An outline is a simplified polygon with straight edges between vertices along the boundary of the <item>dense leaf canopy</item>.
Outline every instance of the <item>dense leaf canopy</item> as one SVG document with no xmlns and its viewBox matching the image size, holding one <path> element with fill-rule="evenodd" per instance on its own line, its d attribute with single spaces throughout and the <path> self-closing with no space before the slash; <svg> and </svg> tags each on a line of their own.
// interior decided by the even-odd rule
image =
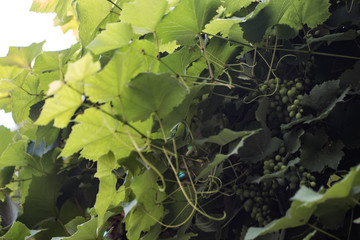
<svg viewBox="0 0 360 240">
<path fill-rule="evenodd" d="M 30 10 L 42 13 L 56 12 L 54 23 L 65 31 L 72 29 L 79 42 L 67 49 L 55 52 L 42 51 L 43 42 L 24 47 L 11 47 L 7 56 L 0 58 L 0 108 L 11 113 L 18 128 L 12 131 L 0 126 L 0 239 L 73 240 L 124 239 L 136 240 L 168 239 L 359 239 L 360 161 L 359 95 L 360 23 L 359 1 L 297 0 L 202 0 L 34 0 Z"/>
</svg>

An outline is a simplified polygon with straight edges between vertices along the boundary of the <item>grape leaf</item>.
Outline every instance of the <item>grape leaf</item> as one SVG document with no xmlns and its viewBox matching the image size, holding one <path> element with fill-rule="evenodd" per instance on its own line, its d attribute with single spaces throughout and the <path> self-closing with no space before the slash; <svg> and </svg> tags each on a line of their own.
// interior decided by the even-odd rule
<svg viewBox="0 0 360 240">
<path fill-rule="evenodd" d="M 59 0 L 33 0 L 33 2 L 31 6 L 30 11 L 45 13 L 49 13 L 54 12 L 57 4 L 58 4 Z"/>
<path fill-rule="evenodd" d="M 79 35 L 81 42 L 84 47 L 88 45 L 93 39 L 95 37 L 96 31 L 102 21 L 107 17 L 111 10 L 111 3 L 106 1 L 90 0 L 77 0 L 77 10 L 79 22 Z"/>
<path fill-rule="evenodd" d="M 336 169 L 340 161 L 344 155 L 342 149 L 344 146 L 341 141 L 337 141 L 333 143 L 329 143 L 327 138 L 327 134 L 323 131 L 317 131 L 314 135 L 310 133 L 306 133 L 303 138 L 302 142 L 302 146 L 300 150 L 301 165 L 302 165 L 312 171 L 320 172 L 327 166 Z"/>
<path fill-rule="evenodd" d="M 9 240 L 25 239 L 25 237 L 30 235 L 31 233 L 30 231 L 23 223 L 19 222 L 14 222 L 11 227 L 5 235 L 1 236 L 2 239 Z"/>
<path fill-rule="evenodd" d="M 301 145 L 300 137 L 306 132 L 302 129 L 298 129 L 300 130 L 293 130 L 285 133 L 283 137 L 284 139 L 285 146 L 287 151 L 288 152 L 292 154 L 296 152 L 297 152 Z"/>
<path fill-rule="evenodd" d="M 26 166 L 28 165 L 31 158 L 30 157 L 26 152 L 27 141 L 23 140 L 10 144 L 5 148 L 0 157 L 0 168 L 11 166 Z"/>
<path fill-rule="evenodd" d="M 164 74 L 142 73 L 132 80 L 125 88 L 121 97 L 123 108 L 123 113 L 127 120 L 135 121 L 138 120 L 146 120 L 152 113 L 156 113 L 160 119 L 164 118 L 167 114 L 171 112 L 173 108 L 179 105 L 185 97 L 188 91 L 178 79 L 172 77 L 168 74 Z"/>
<path fill-rule="evenodd" d="M 62 237 L 61 240 L 77 240 L 81 239 L 88 240 L 93 240 L 98 239 L 97 232 L 97 220 L 98 219 L 94 218 L 90 220 L 77 226 L 77 232 L 72 235 L 73 236 L 67 237 Z"/>
<path fill-rule="evenodd" d="M 166 0 L 135 0 L 135 1 L 124 4 L 120 19 L 124 22 L 131 24 L 135 33 L 140 34 L 145 34 L 150 32 L 154 32 L 156 27 L 160 20 L 163 16 L 167 8 L 168 4 Z"/>
<path fill-rule="evenodd" d="M 36 57 L 33 69 L 33 73 L 39 73 L 52 71 L 59 70 L 60 62 L 59 52 L 45 52 Z"/>
<path fill-rule="evenodd" d="M 360 84 L 357 77 L 355 76 L 359 76 L 360 72 L 360 61 L 357 61 L 354 65 L 352 69 L 348 69 L 341 74 L 340 79 L 340 86 L 349 87 L 357 91 L 360 90 Z"/>
<path fill-rule="evenodd" d="M 106 30 L 103 31 L 95 37 L 95 39 L 86 47 L 95 54 L 99 54 L 115 49 L 128 45 L 133 35 L 131 25 L 121 22 L 116 23 L 108 23 L 106 26 Z"/>
<path fill-rule="evenodd" d="M 32 61 L 41 53 L 43 44 L 46 42 L 45 41 L 38 43 L 34 43 L 27 47 L 10 47 L 8 53 L 6 57 L 1 57 L 0 60 L 0 64 L 3 65 L 12 65 L 17 66 L 21 68 L 31 68 Z"/>
<path fill-rule="evenodd" d="M 223 5 L 226 9 L 226 12 L 232 14 L 230 13 L 234 13 L 242 9 L 247 7 L 253 2 L 255 2 L 255 0 L 244 0 L 240 1 L 236 0 L 225 0 L 224 2 L 223 0 Z"/>
<path fill-rule="evenodd" d="M 55 93 L 54 97 L 47 99 L 39 117 L 35 123 L 39 125 L 46 125 L 54 119 L 54 126 L 59 128 L 63 128 L 67 126 L 71 118 L 75 112 L 78 107 L 82 104 L 82 97 L 80 93 L 72 88 L 66 85 L 62 85 L 59 90 Z"/>
<path fill-rule="evenodd" d="M 57 198 L 61 195 L 60 190 L 66 178 L 64 174 L 60 175 L 49 174 L 49 175 L 40 176 L 40 177 L 33 176 L 29 189 L 29 193 L 23 206 L 24 214 L 18 219 L 27 225 L 32 227 L 46 219 L 58 217 L 58 209 L 56 205 Z"/>
<path fill-rule="evenodd" d="M 135 208 L 132 209 L 130 213 L 126 215 L 125 219 L 125 224 L 127 232 L 127 236 L 129 240 L 138 240 L 142 232 L 146 232 L 150 230 L 150 227 L 154 225 L 163 217 L 164 213 L 163 205 L 161 204 L 157 205 L 153 205 L 152 209 L 146 210 L 142 204 L 137 204 Z"/>
<path fill-rule="evenodd" d="M 205 26 L 205 28 L 203 32 L 208 33 L 215 35 L 219 33 L 221 33 L 222 37 L 227 37 L 229 34 L 230 30 L 234 24 L 241 22 L 243 20 L 234 18 L 235 19 L 215 19 L 213 20 Z M 242 1 L 236 1 L 242 4 L 244 2 Z M 253 0 L 249 0 L 251 1 Z"/>
<path fill-rule="evenodd" d="M 128 134 L 131 134 L 137 144 L 141 147 L 147 139 L 141 139 L 138 133 L 131 129 L 123 126 L 124 125 L 104 112 L 111 112 L 110 106 L 105 106 L 100 110 L 92 108 L 85 110 L 84 114 L 78 116 L 75 120 L 75 122 L 79 123 L 74 126 L 65 146 L 60 156 L 69 156 L 77 151 L 81 150 L 81 155 L 86 158 L 92 160 L 98 160 L 99 157 L 106 154 L 110 151 L 112 151 L 117 159 L 124 157 L 127 157 L 134 148 L 133 144 Z M 150 118 L 149 120 L 139 123 L 133 123 L 132 126 L 141 132 L 145 135 L 149 135 L 146 133 L 151 130 L 152 122 Z"/>
<path fill-rule="evenodd" d="M 266 33 L 272 33 L 275 26 L 275 33 L 281 38 L 290 38 L 295 37 L 304 24 L 308 25 L 308 27 L 313 28 L 322 23 L 331 15 L 328 11 L 330 4 L 327 0 L 305 1 L 307 0 L 293 0 L 289 1 L 283 0 L 273 0 L 265 3 L 261 3 L 255 10 L 251 18 L 240 24 L 244 32 L 244 38 L 253 43 L 258 43 L 262 41 Z M 253 29 L 257 29 L 257 31 L 253 31 Z"/>
<path fill-rule="evenodd" d="M 69 63 L 68 66 L 67 70 L 65 74 L 65 81 L 69 83 L 76 83 L 90 76 L 100 70 L 101 67 L 99 62 L 98 61 L 94 62 L 92 57 L 89 53 L 77 61 L 72 63 Z M 82 89 L 76 85 L 71 84 L 73 88 L 74 87 L 79 91 L 83 90 Z"/>
<path fill-rule="evenodd" d="M 191 43 L 197 34 L 198 34 L 202 31 L 204 27 L 209 21 L 216 13 L 216 11 L 220 4 L 220 1 L 214 0 L 201 1 L 193 0 L 183 0 L 168 14 L 164 17 L 157 27 L 156 31 L 157 31 L 159 39 L 164 43 L 176 40 L 182 43 Z"/>
<path fill-rule="evenodd" d="M 124 52 L 116 52 L 110 61 L 103 70 L 94 76 L 86 78 L 84 81 L 85 85 L 85 92 L 87 96 L 89 96 L 92 101 L 97 102 L 103 102 L 110 101 L 119 96 L 128 82 L 139 73 L 148 69 L 144 65 L 144 56 L 140 52 L 133 48 L 129 48 Z"/>
<path fill-rule="evenodd" d="M 189 48 L 185 46 L 183 48 L 161 59 L 163 64 L 161 64 L 159 68 L 159 72 L 168 72 L 173 74 L 174 72 L 180 75 L 184 75 L 186 74 L 186 70 L 190 63 L 196 60 L 201 57 L 199 49 Z"/>
<path fill-rule="evenodd" d="M 17 86 L 19 86 L 15 90 L 11 92 L 12 102 L 12 112 L 14 121 L 19 124 L 21 122 L 27 119 L 29 115 L 30 107 L 37 102 L 40 101 L 41 97 L 38 93 L 38 89 L 39 79 L 34 75 L 29 75 L 23 80 L 25 81 Z"/>
</svg>

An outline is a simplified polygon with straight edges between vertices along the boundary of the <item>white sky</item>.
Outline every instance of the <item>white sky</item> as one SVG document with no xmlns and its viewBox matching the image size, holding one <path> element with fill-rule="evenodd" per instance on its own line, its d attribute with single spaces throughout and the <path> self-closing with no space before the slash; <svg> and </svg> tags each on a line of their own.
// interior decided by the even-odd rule
<svg viewBox="0 0 360 240">
<path fill-rule="evenodd" d="M 28 46 L 34 42 L 40 42 L 46 40 L 46 42 L 43 47 L 43 50 L 48 51 L 53 51 L 65 49 L 77 41 L 70 31 L 63 35 L 61 28 L 53 26 L 53 19 L 56 14 L 45 14 L 30 12 L 29 10 L 32 4 L 32 0 L 0 0 L 0 57 L 6 56 L 9 46 Z M 6 114 L 0 109 L 0 125 L 3 125 L 9 128 L 14 128 L 16 124 L 12 121 L 11 114 Z"/>
</svg>

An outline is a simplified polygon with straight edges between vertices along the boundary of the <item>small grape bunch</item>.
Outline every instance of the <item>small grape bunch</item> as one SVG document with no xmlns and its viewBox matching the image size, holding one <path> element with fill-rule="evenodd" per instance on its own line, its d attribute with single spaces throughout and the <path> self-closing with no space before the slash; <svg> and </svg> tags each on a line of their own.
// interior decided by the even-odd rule
<svg viewBox="0 0 360 240">
<path fill-rule="evenodd" d="M 263 173 L 264 175 L 279 171 L 280 170 L 285 169 L 288 162 L 288 155 L 286 152 L 285 145 L 284 147 L 284 142 L 282 142 L 280 147 L 277 152 L 274 153 L 267 157 L 265 161 L 263 163 Z"/>
<path fill-rule="evenodd" d="M 301 186 L 303 185 L 308 187 L 315 188 L 316 186 L 316 178 L 307 170 L 302 166 L 292 166 L 291 165 L 290 170 L 287 174 L 287 179 L 289 180 L 289 184 L 287 188 L 289 190 L 293 190 L 297 189 Z"/>
<path fill-rule="evenodd" d="M 276 180 L 271 181 L 263 182 L 261 184 L 257 184 L 253 183 L 244 185 L 240 187 L 236 190 L 236 194 L 238 195 L 240 199 L 243 203 L 244 210 L 250 214 L 251 218 L 255 220 L 259 226 L 264 226 L 268 224 L 272 219 L 272 208 L 276 192 L 279 186 Z"/>
</svg>

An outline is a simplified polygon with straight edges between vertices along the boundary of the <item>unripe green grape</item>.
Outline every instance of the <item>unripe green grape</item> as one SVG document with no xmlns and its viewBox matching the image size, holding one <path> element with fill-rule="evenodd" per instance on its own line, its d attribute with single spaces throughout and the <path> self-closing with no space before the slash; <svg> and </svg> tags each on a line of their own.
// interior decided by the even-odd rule
<svg viewBox="0 0 360 240">
<path fill-rule="evenodd" d="M 311 173 L 307 173 L 306 177 L 309 179 L 310 179 L 311 175 Z"/>
<path fill-rule="evenodd" d="M 315 181 L 316 180 L 315 176 L 311 176 L 310 179 L 310 181 Z"/>
<path fill-rule="evenodd" d="M 312 181 L 311 180 L 310 185 L 311 187 L 315 187 L 316 186 L 316 182 Z"/>
<path fill-rule="evenodd" d="M 275 196 L 275 191 L 272 189 L 269 190 L 269 195 L 271 196 Z"/>
<path fill-rule="evenodd" d="M 275 159 L 276 161 L 280 161 L 281 160 L 281 156 L 279 154 L 275 156 Z"/>
<path fill-rule="evenodd" d="M 265 92 L 267 90 L 268 86 L 266 85 L 262 85 L 261 84 L 260 89 L 261 92 Z"/>
<path fill-rule="evenodd" d="M 296 119 L 300 119 L 302 116 L 302 115 L 299 111 L 295 116 Z"/>
<path fill-rule="evenodd" d="M 282 87 L 279 92 L 281 96 L 282 95 L 286 95 L 287 91 L 288 90 L 284 87 Z"/>
<path fill-rule="evenodd" d="M 292 118 L 295 116 L 295 111 L 291 111 L 289 114 L 289 117 Z"/>
<path fill-rule="evenodd" d="M 269 165 L 270 168 L 273 168 L 275 165 L 272 161 Z"/>
<path fill-rule="evenodd" d="M 263 211 L 265 211 L 269 209 L 269 206 L 267 205 L 263 205 L 262 208 Z"/>
<path fill-rule="evenodd" d="M 270 102 L 270 107 L 273 108 L 275 108 L 277 105 L 277 103 L 273 101 Z"/>
<path fill-rule="evenodd" d="M 300 172 L 304 172 L 305 170 L 306 169 L 302 166 L 300 166 L 299 169 Z"/>
<path fill-rule="evenodd" d="M 303 95 L 297 95 L 297 99 L 302 100 L 303 99 Z"/>
<path fill-rule="evenodd" d="M 303 88 L 303 87 L 302 83 L 298 82 L 299 83 L 296 83 L 295 87 L 297 88 L 295 89 L 302 90 Z"/>
<path fill-rule="evenodd" d="M 294 105 L 300 105 L 300 100 L 299 99 L 295 99 L 294 101 Z"/>
<path fill-rule="evenodd" d="M 274 166 L 274 171 L 278 171 L 280 169 L 279 166 L 275 165 L 277 166 Z"/>
<path fill-rule="evenodd" d="M 285 104 L 288 102 L 288 97 L 287 96 L 283 96 L 282 99 L 282 103 Z"/>
<path fill-rule="evenodd" d="M 279 168 L 282 170 L 286 169 L 286 167 L 287 166 L 283 165 Z"/>
<path fill-rule="evenodd" d="M 278 184 L 275 180 L 272 184 L 272 188 L 275 189 L 279 188 L 278 187 Z"/>
<path fill-rule="evenodd" d="M 264 170 L 264 175 L 272 173 L 270 171 L 270 170 Z"/>
</svg>

